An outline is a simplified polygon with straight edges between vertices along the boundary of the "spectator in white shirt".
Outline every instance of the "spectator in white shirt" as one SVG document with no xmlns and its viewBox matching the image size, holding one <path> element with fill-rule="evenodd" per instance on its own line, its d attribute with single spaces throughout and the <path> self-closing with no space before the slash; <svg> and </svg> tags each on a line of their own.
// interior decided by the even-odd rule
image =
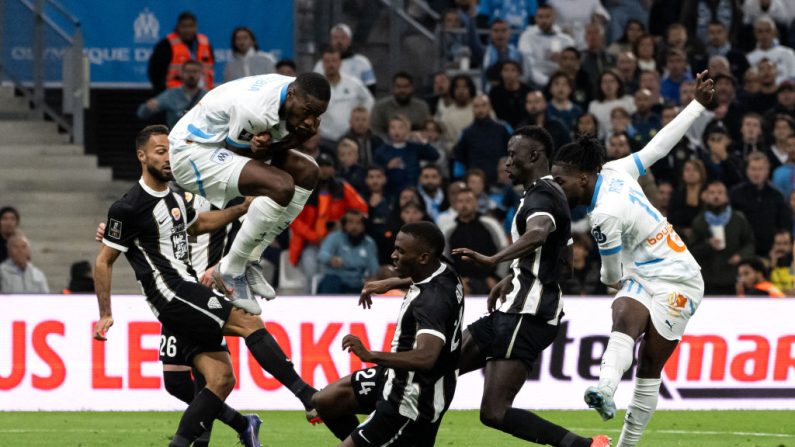
<svg viewBox="0 0 795 447">
<path fill-rule="evenodd" d="M 276 59 L 270 54 L 260 50 L 253 31 L 246 27 L 238 27 L 233 31 L 231 45 L 232 53 L 232 57 L 226 64 L 224 68 L 224 82 L 228 82 L 240 78 L 249 76 L 273 73 L 275 71 Z"/>
<path fill-rule="evenodd" d="M 576 46 L 579 50 L 584 50 L 586 46 L 584 31 L 587 24 L 595 20 L 605 23 L 610 20 L 610 16 L 599 0 L 550 0 L 547 4 L 551 5 L 554 9 L 557 17 L 556 23 L 561 27 L 564 32 L 572 36 L 575 40 Z"/>
<path fill-rule="evenodd" d="M 778 33 L 775 23 L 768 16 L 764 16 L 755 21 L 754 32 L 757 41 L 757 45 L 755 50 L 748 54 L 748 61 L 753 66 L 757 65 L 762 59 L 769 59 L 778 69 L 778 76 L 776 82 L 780 83 L 789 78 L 795 77 L 795 51 L 791 48 L 777 44 L 776 40 Z"/>
<path fill-rule="evenodd" d="M 597 86 L 596 99 L 589 104 L 588 112 L 594 115 L 597 119 L 600 129 L 600 135 L 607 135 L 610 129 L 611 123 L 610 119 L 612 110 L 617 107 L 623 107 L 629 114 L 634 113 L 636 109 L 633 97 L 625 94 L 623 82 L 616 71 L 609 70 L 602 73 Z"/>
<path fill-rule="evenodd" d="M 340 71 L 344 75 L 356 78 L 364 84 L 369 89 L 371 93 L 375 93 L 376 81 L 376 77 L 371 63 L 367 57 L 361 54 L 353 52 L 351 47 L 353 34 L 349 26 L 343 23 L 340 23 L 331 28 L 329 45 L 339 51 L 341 55 L 341 67 Z M 323 61 L 319 60 L 315 65 L 313 71 L 319 73 L 324 73 Z"/>
<path fill-rule="evenodd" d="M 328 46 L 323 52 L 322 59 L 323 71 L 331 86 L 331 97 L 326 111 L 322 116 L 319 131 L 321 138 L 325 140 L 324 145 L 336 146 L 336 142 L 345 134 L 348 129 L 350 116 L 353 109 L 358 106 L 363 106 L 369 111 L 373 108 L 374 100 L 370 92 L 359 79 L 341 73 L 341 56 L 338 49 Z"/>
<path fill-rule="evenodd" d="M 555 24 L 555 16 L 554 9 L 548 5 L 540 5 L 536 13 L 535 25 L 529 27 L 521 34 L 518 44 L 518 48 L 529 61 L 528 65 L 531 69 L 531 81 L 539 86 L 545 86 L 548 82 L 551 75 L 560 68 L 558 62 L 562 49 L 574 45 L 574 40 L 568 35 L 564 33 Z"/>
<path fill-rule="evenodd" d="M 49 289 L 46 277 L 43 272 L 34 266 L 30 261 L 30 249 L 28 239 L 20 232 L 15 232 L 7 241 L 9 258 L 0 263 L 0 292 L 5 293 L 49 293 Z"/>
</svg>

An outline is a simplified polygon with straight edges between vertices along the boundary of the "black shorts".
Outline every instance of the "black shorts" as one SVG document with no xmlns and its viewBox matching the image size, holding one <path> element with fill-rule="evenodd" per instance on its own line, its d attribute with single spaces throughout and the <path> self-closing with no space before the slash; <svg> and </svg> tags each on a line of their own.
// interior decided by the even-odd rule
<svg viewBox="0 0 795 447">
<path fill-rule="evenodd" d="M 218 351 L 217 347 L 223 343 L 222 329 L 228 318 L 232 309 L 231 303 L 223 295 L 200 284 L 185 281 L 179 284 L 173 291 L 176 296 L 158 310 L 157 318 L 171 334 L 179 336 L 183 341 L 190 340 L 196 344 L 207 349 L 207 352 Z"/>
<path fill-rule="evenodd" d="M 523 361 L 528 368 L 532 368 L 540 353 L 555 341 L 560 325 L 551 325 L 530 314 L 512 314 L 496 311 L 481 318 L 467 327 L 487 359 L 517 359 Z"/>
<path fill-rule="evenodd" d="M 383 392 L 386 368 L 379 366 L 363 369 L 354 372 L 351 376 L 351 382 L 356 399 L 359 405 L 359 410 L 364 414 L 372 413 L 376 409 L 376 404 Z"/>
<path fill-rule="evenodd" d="M 397 410 L 386 400 L 381 399 L 377 402 L 375 411 L 360 425 L 351 433 L 352 440 L 357 447 L 366 447 L 388 445 L 396 447 L 429 447 L 434 445 L 436 437 L 442 418 L 440 417 L 436 422 L 414 421 L 399 414 Z"/>
<path fill-rule="evenodd" d="M 179 365 L 192 366 L 192 361 L 194 356 L 203 352 L 217 352 L 224 351 L 228 352 L 228 348 L 224 338 L 221 339 L 221 343 L 214 345 L 205 345 L 194 342 L 191 338 L 178 335 L 174 333 L 165 326 L 162 325 L 159 349 L 159 359 L 165 365 Z"/>
</svg>

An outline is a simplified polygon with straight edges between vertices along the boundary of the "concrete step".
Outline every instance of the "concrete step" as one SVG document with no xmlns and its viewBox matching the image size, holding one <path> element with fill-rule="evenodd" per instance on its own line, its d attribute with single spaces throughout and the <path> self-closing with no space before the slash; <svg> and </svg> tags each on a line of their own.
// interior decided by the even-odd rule
<svg viewBox="0 0 795 447">
<path fill-rule="evenodd" d="M 112 172 L 111 168 L 104 167 L 100 168 L 94 167 L 88 169 L 77 167 L 68 168 L 66 167 L 7 167 L 4 163 L 0 170 L 0 178 L 8 182 L 24 180 L 30 180 L 35 181 L 52 179 L 63 182 L 78 181 L 112 181 Z"/>
<path fill-rule="evenodd" d="M 0 85 L 0 99 L 5 100 L 5 99 L 14 98 L 14 88 L 10 85 Z"/>
<path fill-rule="evenodd" d="M 7 179 L 3 176 L 0 176 L 0 191 L 15 191 L 34 190 L 50 192 L 53 191 L 74 191 L 87 192 L 101 190 L 107 187 L 110 182 L 110 178 L 101 178 L 110 176 L 110 172 L 97 171 L 96 177 L 86 177 L 82 173 L 78 172 L 73 176 L 44 177 L 24 179 Z"/>
<path fill-rule="evenodd" d="M 20 150 L 3 157 L 3 166 L 18 168 L 54 168 L 73 169 L 77 168 L 82 169 L 97 169 L 97 157 L 93 155 L 81 155 L 77 154 L 61 155 L 52 155 L 42 156 L 38 154 L 28 152 L 25 147 Z"/>
<path fill-rule="evenodd" d="M 26 205 L 46 207 L 55 203 L 65 203 L 70 202 L 77 206 L 77 210 L 82 210 L 81 206 L 84 204 L 103 203 L 110 203 L 120 198 L 132 187 L 133 183 L 129 182 L 114 181 L 101 190 L 89 192 L 68 191 L 43 192 L 34 190 L 30 191 L 26 190 L 20 191 L 3 191 L 2 196 L 4 200 L 10 203 L 14 203 L 21 207 Z"/>
<path fill-rule="evenodd" d="M 20 144 L 65 143 L 69 141 L 69 136 L 66 134 L 59 134 L 55 123 L 42 121 L 22 120 L 4 120 L 0 122 L 0 135 L 2 135 L 4 145 Z"/>
<path fill-rule="evenodd" d="M 0 112 L 26 112 L 31 110 L 27 101 L 24 97 L 16 97 L 12 96 L 7 98 L 5 97 L 0 97 Z"/>
<path fill-rule="evenodd" d="M 61 143 L 59 144 L 43 144 L 46 142 L 38 142 L 31 144 L 22 144 L 5 141 L 5 134 L 0 142 L 0 155 L 4 160 L 6 156 L 12 156 L 24 154 L 32 156 L 69 155 L 84 155 L 84 148 L 78 145 Z"/>
</svg>

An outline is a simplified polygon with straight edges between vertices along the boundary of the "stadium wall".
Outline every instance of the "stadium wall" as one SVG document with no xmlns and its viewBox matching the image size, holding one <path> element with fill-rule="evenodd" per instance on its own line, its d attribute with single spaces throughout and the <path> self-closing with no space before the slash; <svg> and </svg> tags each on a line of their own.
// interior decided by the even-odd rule
<svg viewBox="0 0 795 447">
<path fill-rule="evenodd" d="M 4 306 L 0 318 L 0 392 L 3 396 L 1 410 L 178 410 L 185 406 L 163 390 L 158 349 L 168 349 L 168 340 L 160 340 L 160 326 L 141 296 L 115 296 L 113 302 L 115 323 L 105 343 L 92 340 L 92 326 L 97 317 L 96 297 L 88 295 L 10 295 L 0 298 Z M 795 299 L 766 300 L 706 298 L 689 326 L 684 341 L 665 369 L 660 409 L 795 409 L 795 328 L 790 321 L 795 313 Z M 359 360 L 340 349 L 342 336 L 351 333 L 358 335 L 375 349 L 388 349 L 401 299 L 378 297 L 370 311 L 358 308 L 354 297 L 283 297 L 264 305 L 263 319 L 305 379 L 318 388 L 363 366 Z M 610 325 L 610 298 L 567 298 L 563 327 L 556 343 L 546 352 L 516 401 L 519 407 L 541 409 L 583 409 L 582 391 L 596 380 Z M 229 345 L 238 381 L 229 403 L 240 409 L 300 409 L 300 404 L 286 389 L 260 369 L 239 339 L 229 338 Z M 460 378 L 453 409 L 478 408 L 482 392 L 482 376 L 476 372 Z M 486 305 L 484 298 L 467 298 L 466 324 L 482 316 Z M 615 397 L 620 408 L 626 406 L 633 390 L 629 373 Z"/>
</svg>

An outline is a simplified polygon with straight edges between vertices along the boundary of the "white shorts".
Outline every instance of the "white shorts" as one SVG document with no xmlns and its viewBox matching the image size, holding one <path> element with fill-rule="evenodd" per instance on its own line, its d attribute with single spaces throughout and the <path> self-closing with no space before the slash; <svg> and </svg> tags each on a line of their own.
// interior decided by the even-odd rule
<svg viewBox="0 0 795 447">
<path fill-rule="evenodd" d="M 696 311 L 701 302 L 704 295 L 704 283 L 700 273 L 682 282 L 674 282 L 655 279 L 639 279 L 635 277 L 626 278 L 622 287 L 616 294 L 616 298 L 627 297 L 637 300 L 649 310 L 651 321 L 657 331 L 667 340 L 680 340 L 689 320 Z"/>
<path fill-rule="evenodd" d="M 244 166 L 252 159 L 238 155 L 219 145 L 212 145 L 189 142 L 182 140 L 175 141 L 170 139 L 170 164 L 176 182 L 183 188 L 193 193 L 203 196 L 215 206 L 222 209 L 228 201 L 241 195 L 238 186 L 239 177 Z"/>
</svg>

